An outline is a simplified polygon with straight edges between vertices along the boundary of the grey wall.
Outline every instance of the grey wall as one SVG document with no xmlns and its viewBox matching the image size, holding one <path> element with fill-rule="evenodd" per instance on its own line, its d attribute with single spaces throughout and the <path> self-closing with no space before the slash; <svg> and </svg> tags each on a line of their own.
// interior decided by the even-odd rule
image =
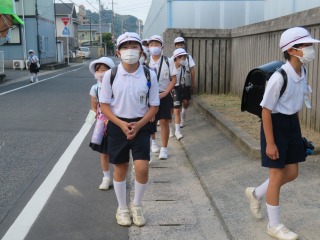
<svg viewBox="0 0 320 240">
<path fill-rule="evenodd" d="M 320 39 L 320 24 L 319 20 L 320 12 L 320 7 L 275 19 L 238 28 L 221 30 L 222 29 L 167 29 L 164 35 L 165 54 L 171 57 L 174 48 L 173 39 L 178 36 L 183 36 L 187 41 L 187 51 L 191 53 L 196 63 L 196 81 L 198 86 L 197 93 L 222 94 L 231 93 L 241 97 L 244 83 L 247 75 L 250 70 L 265 63 L 275 60 L 280 60 L 284 61 L 282 54 L 279 48 L 279 41 L 281 33 L 288 28 L 295 26 L 303 26 L 307 28 L 315 38 Z M 311 97 L 312 110 L 303 109 L 300 115 L 301 123 L 307 127 L 315 130 L 320 131 L 320 84 L 317 83 L 320 76 L 320 71 L 318 72 L 320 57 L 320 52 L 319 45 L 315 43 L 315 48 L 317 55 L 316 59 L 307 65 L 308 75 L 308 81 L 313 90 Z"/>
</svg>

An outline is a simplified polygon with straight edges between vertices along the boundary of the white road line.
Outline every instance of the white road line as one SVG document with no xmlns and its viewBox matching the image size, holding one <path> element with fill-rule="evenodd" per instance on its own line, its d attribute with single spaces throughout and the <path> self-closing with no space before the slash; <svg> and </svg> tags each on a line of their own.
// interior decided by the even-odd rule
<svg viewBox="0 0 320 240">
<path fill-rule="evenodd" d="M 31 83 L 27 85 L 17 88 L 1 93 L 0 92 L 0 96 L 13 92 L 29 87 L 34 86 L 36 84 L 40 84 L 38 83 L 44 82 L 57 77 L 68 73 L 76 71 L 82 68 L 87 67 L 88 66 L 84 66 L 67 72 L 61 73 L 51 77 L 43 79 L 37 82 Z"/>
<path fill-rule="evenodd" d="M 23 240 L 26 236 L 52 193 L 54 189 L 64 174 L 68 166 L 81 145 L 84 139 L 90 130 L 92 124 L 86 122 L 82 127 L 58 161 L 52 170 L 24 208 L 20 214 L 15 221 L 8 230 L 2 239 L 3 240 Z"/>
</svg>

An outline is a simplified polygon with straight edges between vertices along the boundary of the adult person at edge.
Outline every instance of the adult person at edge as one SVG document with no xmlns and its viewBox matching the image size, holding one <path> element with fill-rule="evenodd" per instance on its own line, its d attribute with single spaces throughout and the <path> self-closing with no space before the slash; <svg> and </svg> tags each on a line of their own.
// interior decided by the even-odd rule
<svg viewBox="0 0 320 240">
<path fill-rule="evenodd" d="M 168 58 L 162 54 L 163 46 L 163 41 L 161 36 L 157 35 L 154 35 L 148 39 L 150 55 L 149 67 L 155 70 L 157 77 L 159 85 L 159 89 L 160 103 L 159 110 L 156 116 L 155 123 L 160 119 L 161 137 L 161 143 L 162 143 L 159 155 L 159 160 L 166 160 L 168 157 L 167 147 L 169 139 L 169 125 L 171 118 L 171 111 L 173 103 L 171 92 L 175 85 L 177 80 L 176 76 L 177 72 L 173 60 Z M 152 136 L 152 152 L 159 152 L 159 149 L 155 141 L 155 133 Z"/>
<path fill-rule="evenodd" d="M 154 72 L 147 69 L 150 75 L 150 81 L 147 80 L 144 68 L 139 62 L 142 52 L 141 40 L 138 34 L 133 32 L 126 32 L 118 37 L 117 42 L 117 55 L 121 59 L 121 63 L 117 67 L 117 73 L 111 86 L 110 80 L 112 70 L 107 71 L 104 76 L 101 89 L 100 100 L 101 108 L 102 112 L 109 120 L 107 127 L 108 144 L 109 162 L 113 164 L 114 168 L 114 179 L 113 184 L 118 203 L 118 208 L 116 214 L 117 224 L 125 226 L 130 226 L 132 222 L 130 216 L 132 214 L 134 224 L 138 226 L 143 226 L 146 222 L 143 214 L 142 203 L 142 198 L 147 187 L 150 155 L 150 136 L 151 132 L 149 129 L 152 120 L 157 112 L 160 103 L 158 86 L 156 76 Z M 129 209 L 127 205 L 126 194 L 126 178 L 129 166 L 129 153 L 131 149 L 135 172 L 134 197 L 133 202 Z"/>
</svg>

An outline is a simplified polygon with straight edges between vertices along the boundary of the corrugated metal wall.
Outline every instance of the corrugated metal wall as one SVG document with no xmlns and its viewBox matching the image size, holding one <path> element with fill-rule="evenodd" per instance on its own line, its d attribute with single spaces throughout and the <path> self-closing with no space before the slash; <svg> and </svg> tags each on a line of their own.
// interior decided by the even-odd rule
<svg viewBox="0 0 320 240">
<path fill-rule="evenodd" d="M 196 92 L 211 94 L 232 93 L 241 97 L 245 80 L 247 75 L 250 70 L 263 64 L 276 60 L 280 60 L 284 61 L 279 45 L 280 36 L 285 29 L 295 26 L 305 26 L 315 38 L 320 39 L 320 25 L 319 21 L 320 11 L 320 7 L 290 15 L 280 18 L 230 30 L 226 29 L 225 30 L 217 29 L 213 30 L 203 29 L 168 29 L 164 35 L 165 54 L 171 56 L 174 48 L 173 39 L 178 36 L 183 36 L 187 41 L 187 51 L 192 54 L 196 63 L 196 79 L 198 88 Z M 316 59 L 307 65 L 308 75 L 308 81 L 313 91 L 311 95 L 312 110 L 303 109 L 300 115 L 301 123 L 308 128 L 320 131 L 320 84 L 318 79 L 320 78 L 320 48 L 318 44 L 314 44 L 317 55 Z"/>
</svg>

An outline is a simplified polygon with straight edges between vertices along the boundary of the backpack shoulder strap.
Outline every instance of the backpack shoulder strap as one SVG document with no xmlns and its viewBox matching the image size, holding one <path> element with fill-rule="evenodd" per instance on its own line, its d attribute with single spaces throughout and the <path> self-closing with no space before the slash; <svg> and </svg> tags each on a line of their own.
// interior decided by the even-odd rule
<svg viewBox="0 0 320 240">
<path fill-rule="evenodd" d="M 112 68 L 111 71 L 110 81 L 111 89 L 116 75 L 117 73 L 118 66 L 116 66 Z M 112 91 L 112 95 L 111 98 L 115 97 L 114 96 Z"/>
<path fill-rule="evenodd" d="M 286 89 L 288 80 L 287 79 L 287 74 L 283 68 L 279 68 L 277 71 L 282 75 L 284 82 L 282 87 L 280 91 L 280 95 L 279 98 L 281 97 Z"/>
<path fill-rule="evenodd" d="M 146 98 L 146 101 L 149 107 L 149 97 L 151 85 L 151 81 L 150 72 L 149 68 L 145 66 L 143 66 L 144 71 L 147 81 L 148 90 Z"/>
<path fill-rule="evenodd" d="M 167 56 L 163 56 L 164 59 L 168 67 L 169 68 L 169 64 L 168 57 Z M 169 69 L 169 70 L 170 70 L 171 69 Z"/>
</svg>

